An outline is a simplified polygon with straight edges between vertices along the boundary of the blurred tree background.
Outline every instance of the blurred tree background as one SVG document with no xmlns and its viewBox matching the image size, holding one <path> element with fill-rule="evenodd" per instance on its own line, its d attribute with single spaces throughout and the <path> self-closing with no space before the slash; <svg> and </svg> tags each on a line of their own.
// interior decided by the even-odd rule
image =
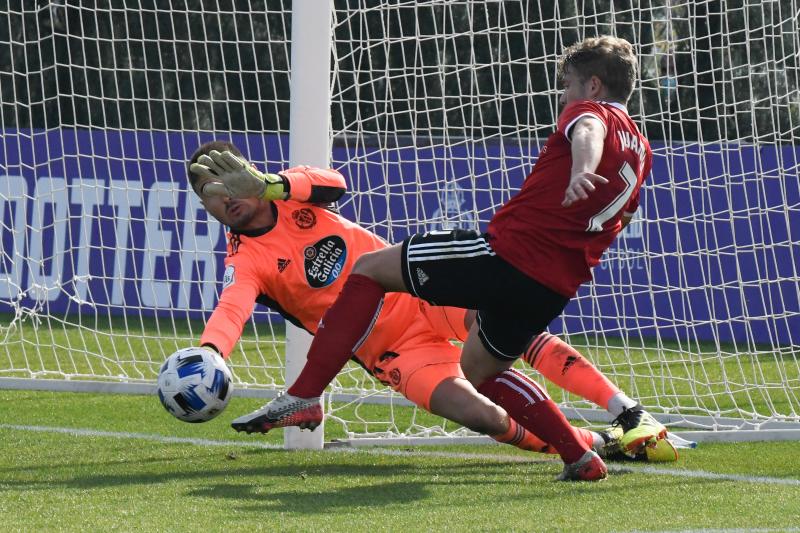
<svg viewBox="0 0 800 533">
<path fill-rule="evenodd" d="M 752 0 L 530 1 L 404 1 L 335 0 L 334 95 L 333 127 L 335 131 L 388 132 L 411 136 L 500 137 L 510 135 L 546 136 L 558 114 L 555 66 L 559 50 L 587 36 L 609 33 L 631 40 L 640 54 L 642 81 L 629 107 L 651 140 L 690 141 L 792 142 L 800 138 L 800 52 L 797 0 L 759 1 Z M 88 128 L 288 132 L 291 0 L 177 0 L 172 2 L 113 0 L 1 0 L 0 9 L 0 114 L 3 129 L 75 127 Z"/>
</svg>

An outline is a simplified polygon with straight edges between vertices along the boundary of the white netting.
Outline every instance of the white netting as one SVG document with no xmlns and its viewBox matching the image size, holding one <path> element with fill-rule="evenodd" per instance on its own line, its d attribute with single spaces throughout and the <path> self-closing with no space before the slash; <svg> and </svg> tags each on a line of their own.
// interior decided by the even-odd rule
<svg viewBox="0 0 800 533">
<path fill-rule="evenodd" d="M 643 78 L 628 108 L 655 147 L 654 171 L 643 197 L 641 214 L 609 253 L 593 287 L 584 287 L 552 330 L 563 333 L 621 387 L 649 407 L 699 425 L 727 425 L 723 417 L 797 421 L 800 370 L 798 366 L 798 231 L 800 107 L 796 2 L 661 2 L 640 3 L 622 10 L 607 2 L 447 2 L 386 4 L 362 11 L 337 10 L 334 104 L 334 157 L 360 193 L 344 203 L 343 210 L 395 242 L 410 233 L 451 225 L 485 227 L 495 209 L 522 183 L 557 116 L 556 58 L 563 47 L 586 36 L 611 32 L 637 44 Z M 551 386 L 550 393 L 572 407 L 590 406 L 560 393 Z M 698 421 L 690 415 L 711 415 L 717 422 Z"/>
<path fill-rule="evenodd" d="M 563 47 L 591 34 L 612 33 L 632 41 L 640 55 L 642 79 L 628 108 L 655 147 L 654 173 L 643 196 L 641 213 L 608 255 L 592 287 L 585 287 L 552 330 L 563 334 L 626 391 L 653 410 L 695 422 L 694 415 L 766 421 L 798 421 L 800 377 L 798 362 L 800 231 L 798 163 L 800 131 L 800 46 L 797 1 L 655 1 L 621 5 L 603 0 L 591 2 L 461 1 L 335 2 L 332 87 L 332 164 L 348 177 L 352 191 L 341 204 L 342 213 L 394 242 L 418 231 L 454 225 L 482 227 L 521 184 L 558 115 L 555 61 Z M 0 106 L 4 136 L 0 186 L 0 312 L 0 376 L 150 382 L 164 356 L 198 338 L 204 317 L 213 306 L 221 271 L 222 233 L 186 192 L 184 161 L 201 142 L 216 137 L 232 138 L 252 158 L 275 170 L 288 163 L 290 1 L 175 3 L 166 10 L 146 1 L 136 8 L 66 2 L 12 2 L 0 19 Z M 429 433 L 438 422 L 397 407 L 374 406 L 360 398 L 386 392 L 355 366 L 338 380 L 333 391 L 360 399 L 330 412 L 351 433 Z M 283 385 L 281 323 L 277 315 L 259 310 L 232 362 L 241 385 L 274 389 Z M 572 407 L 589 407 L 550 386 L 549 393 Z"/>
</svg>

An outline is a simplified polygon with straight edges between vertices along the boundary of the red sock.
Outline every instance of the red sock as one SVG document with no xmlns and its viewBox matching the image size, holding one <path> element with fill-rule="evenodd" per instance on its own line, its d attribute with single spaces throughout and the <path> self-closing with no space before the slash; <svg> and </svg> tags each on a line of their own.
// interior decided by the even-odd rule
<svg viewBox="0 0 800 533">
<path fill-rule="evenodd" d="M 552 446 L 537 437 L 520 425 L 511 417 L 509 430 L 506 433 L 492 436 L 493 439 L 501 443 L 511 445 L 527 451 L 549 454 L 558 454 L 557 450 Z M 594 434 L 590 431 L 583 428 L 574 427 L 579 439 L 586 443 L 592 449 L 594 445 Z"/>
<path fill-rule="evenodd" d="M 318 397 L 344 366 L 362 341 L 371 330 L 380 312 L 385 291 L 382 286 L 370 278 L 359 274 L 350 274 L 337 299 L 324 315 L 308 353 L 307 362 L 297 379 L 287 392 L 292 395 L 303 398 Z"/>
<path fill-rule="evenodd" d="M 549 380 L 561 388 L 590 401 L 607 410 L 609 399 L 621 391 L 612 383 L 595 367 L 571 346 L 560 339 L 548 333 L 541 333 L 532 343 L 523 356 L 524 360 Z"/>
<path fill-rule="evenodd" d="M 558 452 L 565 463 L 575 463 L 590 448 L 582 439 L 543 389 L 533 381 L 515 370 L 509 369 L 486 380 L 477 390 L 483 394 L 498 405 L 504 408 L 513 419 L 544 442 L 551 444 Z"/>
</svg>

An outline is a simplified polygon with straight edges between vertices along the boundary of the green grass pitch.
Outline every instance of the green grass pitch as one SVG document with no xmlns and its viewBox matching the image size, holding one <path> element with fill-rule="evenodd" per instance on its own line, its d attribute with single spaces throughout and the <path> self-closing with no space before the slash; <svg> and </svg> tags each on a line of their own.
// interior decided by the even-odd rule
<svg viewBox="0 0 800 533">
<path fill-rule="evenodd" d="M 0 531 L 182 531 L 186 530 L 369 531 L 682 531 L 693 530 L 782 531 L 800 528 L 800 447 L 799 442 L 707 444 L 683 453 L 678 463 L 655 465 L 611 464 L 610 479 L 600 483 L 560 483 L 553 480 L 562 467 L 558 460 L 502 446 L 372 448 L 365 450 L 283 451 L 280 430 L 266 435 L 239 435 L 229 428 L 231 419 L 260 405 L 260 400 L 234 397 L 224 413 L 206 424 L 186 424 L 169 417 L 155 397 L 0 390 Z M 0 377 L 121 376 L 135 380 L 152 379 L 166 355 L 198 338 L 201 329 L 191 322 L 159 324 L 151 319 L 89 319 L 74 317 L 64 320 L 47 319 L 37 327 L 30 320 L 2 331 Z M 791 413 L 798 410 L 797 396 L 765 385 L 782 381 L 797 391 L 800 373 L 795 361 L 780 354 L 738 354 L 719 363 L 704 359 L 703 347 L 691 355 L 673 347 L 658 351 L 628 346 L 627 354 L 622 348 L 587 354 L 607 372 L 620 368 L 619 384 L 645 398 L 667 398 L 676 394 L 702 408 L 724 410 L 736 404 Z M 283 383 L 278 372 L 282 331 L 278 329 L 265 336 L 248 329 L 233 364 L 247 356 L 265 367 L 250 377 L 260 382 Z M 382 420 L 434 422 L 409 409 L 394 407 L 390 417 L 383 405 L 364 405 L 348 420 Z M 752 392 L 741 389 L 725 394 L 727 383 L 764 383 Z M 342 427 L 332 423 L 326 427 L 326 440 L 343 436 Z M 8 325 L 11 317 L 0 315 L 0 326 Z M 688 387 L 689 378 L 706 385 Z"/>
<path fill-rule="evenodd" d="M 702 529 L 785 530 L 800 525 L 800 443 L 705 444 L 684 453 L 678 463 L 654 466 L 648 470 L 626 464 L 614 464 L 609 479 L 599 483 L 562 483 L 552 479 L 561 469 L 558 461 L 503 446 L 371 449 L 359 451 L 287 451 L 262 447 L 281 444 L 281 431 L 265 435 L 239 435 L 229 428 L 230 419 L 259 405 L 259 400 L 235 398 L 219 418 L 204 424 L 186 424 L 169 417 L 154 397 L 0 390 L 0 529 L 10 531 L 88 530 L 93 531 L 275 530 L 280 531 L 433 531 L 444 530 L 513 531 L 677 531 Z"/>
</svg>

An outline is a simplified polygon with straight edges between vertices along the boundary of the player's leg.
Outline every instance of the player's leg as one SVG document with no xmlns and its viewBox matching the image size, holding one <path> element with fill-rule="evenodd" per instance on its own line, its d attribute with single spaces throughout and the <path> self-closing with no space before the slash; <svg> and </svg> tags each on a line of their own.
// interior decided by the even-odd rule
<svg viewBox="0 0 800 533">
<path fill-rule="evenodd" d="M 615 418 L 615 423 L 622 427 L 624 433 L 619 439 L 623 452 L 633 456 L 642 451 L 643 446 L 655 446 L 657 441 L 666 437 L 666 427 L 653 418 L 638 402 L 630 398 L 610 381 L 590 362 L 571 346 L 559 338 L 545 332 L 533 339 L 522 358 L 548 379 L 563 389 L 587 399 L 609 411 Z"/>
<path fill-rule="evenodd" d="M 627 396 L 614 384 L 609 380 L 589 361 L 570 345 L 559 338 L 544 331 L 533 339 L 523 354 L 522 359 L 547 379 L 563 389 L 588 400 L 607 410 L 616 417 L 620 415 L 626 410 L 636 407 L 639 403 Z M 476 312 L 471 310 L 463 311 L 463 320 L 468 330 L 475 321 Z M 448 317 L 450 322 L 457 323 L 457 316 Z"/>
<path fill-rule="evenodd" d="M 475 312 L 458 308 L 439 306 L 433 306 L 422 302 L 421 311 L 430 327 L 434 332 L 443 338 L 456 339 L 464 342 L 467 338 L 469 329 L 474 321 Z M 512 439 L 511 443 L 523 449 L 545 453 L 558 453 L 554 448 L 520 426 L 518 430 L 515 426 L 510 428 L 507 436 L 493 436 L 497 441 L 505 443 Z M 609 442 L 612 447 L 617 440 L 613 434 L 605 435 L 580 428 L 576 428 L 583 440 L 602 455 Z M 446 393 L 442 393 L 443 398 L 447 397 Z M 459 366 L 459 376 L 462 372 Z M 434 359 L 436 355 L 429 358 Z"/>
<path fill-rule="evenodd" d="M 540 438 L 510 417 L 504 409 L 481 394 L 466 379 L 451 376 L 440 380 L 430 396 L 428 411 L 458 423 L 475 431 L 488 435 L 498 442 L 511 445 L 527 451 L 550 454 L 558 454 L 556 448 Z M 602 442 L 602 436 L 581 428 L 575 428 L 579 436 L 591 447 L 595 446 L 598 438 Z"/>
<path fill-rule="evenodd" d="M 488 435 L 499 442 L 512 445 L 524 450 L 545 453 L 557 453 L 555 449 L 528 431 L 507 414 L 505 410 L 482 395 L 465 379 L 460 366 L 460 350 L 442 339 L 419 343 L 422 335 L 415 335 L 415 341 L 392 347 L 373 369 L 375 377 L 404 396 L 415 404 L 432 413 L 449 419 L 471 429 Z M 590 446 L 602 441 L 602 436 L 581 429 L 581 436 Z"/>
<path fill-rule="evenodd" d="M 618 416 L 626 408 L 635 407 L 637 403 L 626 396 L 592 364 L 571 346 L 556 336 L 543 332 L 532 340 L 522 356 L 523 360 L 529 364 L 546 378 L 560 387 L 592 402 L 607 410 L 615 409 L 614 416 Z"/>
<path fill-rule="evenodd" d="M 606 476 L 607 469 L 590 444 L 581 439 L 579 432 L 571 426 L 557 406 L 540 386 L 519 372 L 509 369 L 514 360 L 515 346 L 522 339 L 521 327 L 509 327 L 496 317 L 479 312 L 479 320 L 473 326 L 462 352 L 462 367 L 467 378 L 473 383 L 479 383 L 478 391 L 505 409 L 511 417 L 542 440 L 552 444 L 566 463 L 562 479 L 600 479 Z"/>
<path fill-rule="evenodd" d="M 351 275 L 358 275 L 368 277 L 382 287 L 385 292 L 408 292 L 404 280 L 402 271 L 403 263 L 403 245 L 400 244 L 365 254 L 359 257 L 353 267 Z"/>
<path fill-rule="evenodd" d="M 622 429 L 622 433 L 612 429 L 605 432 L 609 450 L 617 449 L 631 457 L 644 459 L 666 457 L 673 461 L 677 454 L 673 445 L 660 442 L 666 434 L 666 428 L 645 411 L 638 402 L 630 398 L 600 372 L 594 365 L 571 346 L 556 336 L 543 332 L 532 340 L 522 356 L 524 360 L 550 381 L 567 391 L 586 399 L 608 410 Z M 461 321 L 468 329 L 475 322 L 476 312 L 447 308 L 435 308 L 443 310 L 445 317 L 434 316 L 433 322 L 443 329 L 448 326 L 458 339 L 463 330 L 456 327 Z M 652 446 L 655 439 L 656 446 L 665 448 L 664 452 L 650 448 L 647 453 L 640 449 L 642 441 Z"/>
<path fill-rule="evenodd" d="M 509 434 L 512 422 L 515 430 L 517 425 L 504 410 L 477 392 L 473 386 L 464 378 L 449 377 L 440 381 L 431 395 L 429 403 L 429 411 L 464 426 L 477 432 L 492 436 Z"/>
</svg>

